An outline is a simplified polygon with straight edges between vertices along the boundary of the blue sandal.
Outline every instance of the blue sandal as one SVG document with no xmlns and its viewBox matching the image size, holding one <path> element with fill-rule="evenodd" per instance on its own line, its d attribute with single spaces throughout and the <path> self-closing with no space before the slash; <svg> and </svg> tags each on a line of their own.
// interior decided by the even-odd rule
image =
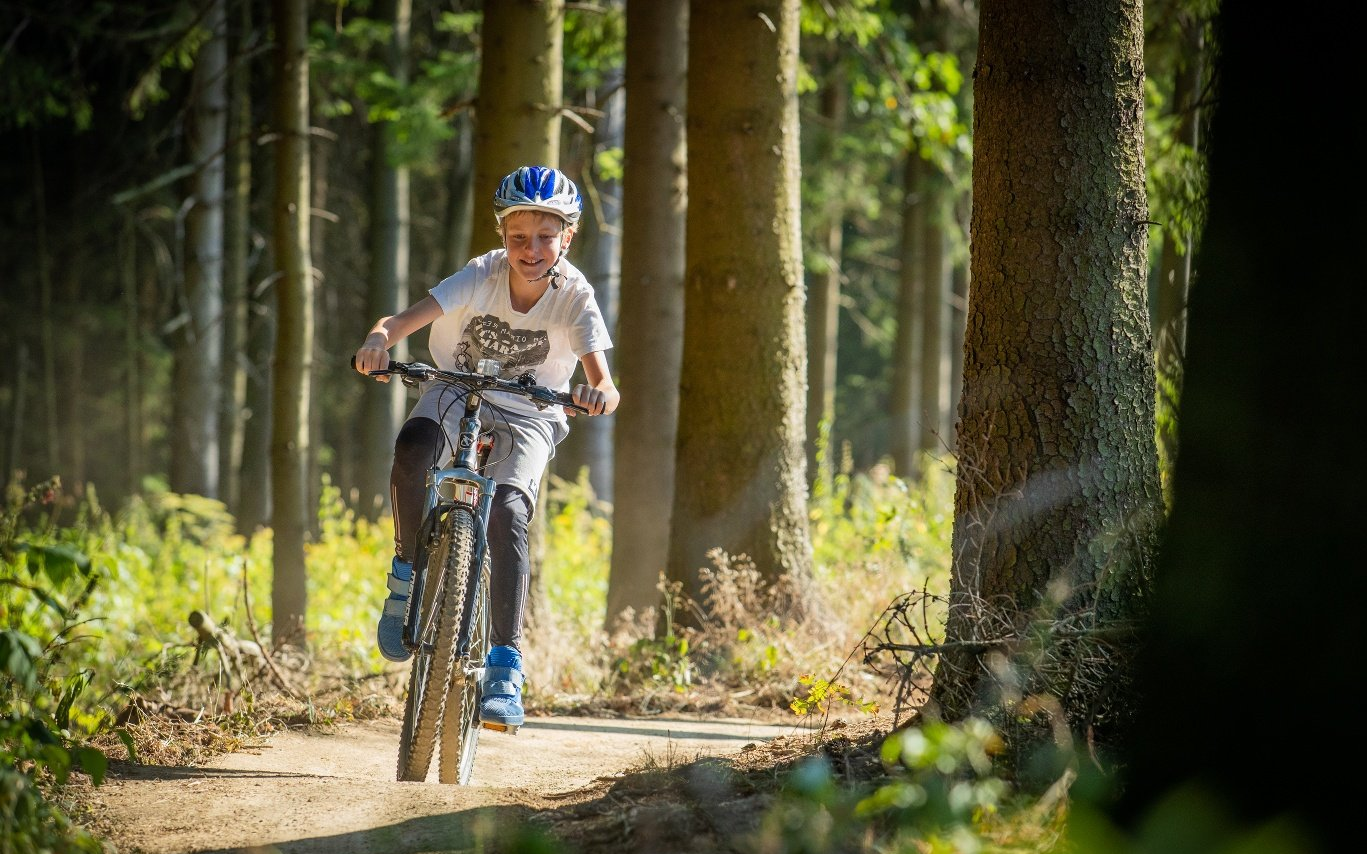
<svg viewBox="0 0 1367 854">
<path fill-rule="evenodd" d="M 386 582 L 391 594 L 384 601 L 382 613 L 377 626 L 377 644 L 381 654 L 385 659 L 395 662 L 405 662 L 411 657 L 411 653 L 403 643 L 403 628 L 407 612 L 408 598 L 412 576 L 412 564 L 401 562 L 396 556 Z"/>
<path fill-rule="evenodd" d="M 521 697 L 522 686 L 525 680 L 521 667 L 521 656 L 516 648 L 508 646 L 495 646 L 490 651 L 486 659 L 481 689 L 480 718 L 481 723 L 504 727 L 521 727 L 525 718 Z"/>
</svg>

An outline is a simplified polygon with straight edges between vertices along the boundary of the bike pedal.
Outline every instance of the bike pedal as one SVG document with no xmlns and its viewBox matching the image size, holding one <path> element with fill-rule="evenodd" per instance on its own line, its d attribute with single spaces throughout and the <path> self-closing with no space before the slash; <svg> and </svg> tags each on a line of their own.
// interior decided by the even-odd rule
<svg viewBox="0 0 1367 854">
<path fill-rule="evenodd" d="M 511 735 L 516 735 L 520 727 L 515 725 L 509 725 L 485 722 L 481 722 L 482 727 L 488 729 L 495 731 L 504 732 Z"/>
</svg>

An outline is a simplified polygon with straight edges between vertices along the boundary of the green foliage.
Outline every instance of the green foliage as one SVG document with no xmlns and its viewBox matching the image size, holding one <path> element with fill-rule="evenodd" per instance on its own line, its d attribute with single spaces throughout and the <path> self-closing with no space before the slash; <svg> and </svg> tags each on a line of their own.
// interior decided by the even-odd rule
<svg viewBox="0 0 1367 854">
<path fill-rule="evenodd" d="M 749 846 L 751 850 L 792 854 L 825 854 L 848 851 L 966 854 L 988 850 L 988 842 L 998 825 L 998 812 L 1011 788 L 994 774 L 991 757 L 998 741 L 990 725 L 971 719 L 958 727 L 936 722 L 893 732 L 881 744 L 884 777 L 873 781 L 841 781 L 829 757 L 821 753 L 802 760 L 787 779 L 778 799 L 765 815 Z"/>
<path fill-rule="evenodd" d="M 354 14 L 337 25 L 316 21 L 311 32 L 311 71 L 319 92 L 315 105 L 322 115 L 331 117 L 361 114 L 369 123 L 385 123 L 391 128 L 391 165 L 428 166 L 435 163 L 440 144 L 454 134 L 448 116 L 471 98 L 478 77 L 478 52 L 470 41 L 481 17 L 477 14 L 446 12 L 439 17 L 436 30 L 443 42 L 440 46 L 422 42 L 420 34 L 414 34 L 413 56 L 420 57 L 413 73 L 397 77 L 390 55 L 394 23 Z"/>
<path fill-rule="evenodd" d="M 547 481 L 549 489 L 545 552 L 540 567 L 542 593 L 554 611 L 560 628 L 579 638 L 590 638 L 602 622 L 607 590 L 612 541 L 611 508 L 595 496 L 585 467 L 573 481 L 552 475 Z"/>
<path fill-rule="evenodd" d="M 967 828 L 977 819 L 996 810 L 1007 791 L 1007 783 L 995 777 L 991 755 L 999 749 L 1001 742 L 991 726 L 982 720 L 970 719 L 957 726 L 931 721 L 895 732 L 882 743 L 882 759 L 893 771 L 893 779 L 858 804 L 856 814 L 862 817 L 893 816 L 898 827 L 914 827 L 920 835 L 930 830 Z"/>
<path fill-rule="evenodd" d="M 953 516 L 952 501 L 954 474 L 950 462 L 926 457 L 921 465 L 924 473 L 919 485 L 893 475 L 888 467 L 880 464 L 867 471 L 856 471 L 847 453 L 831 482 L 817 482 L 811 495 L 809 517 L 816 571 L 827 579 L 858 577 L 880 579 L 872 585 L 882 594 L 890 590 L 906 590 L 924 587 L 947 589 Z"/>
<path fill-rule="evenodd" d="M 66 784 L 72 770 L 83 770 L 98 786 L 108 765 L 105 753 L 85 743 L 80 733 L 84 719 L 74 706 L 91 681 L 92 672 L 71 664 L 77 629 L 82 624 L 81 609 L 100 577 L 88 557 L 71 545 L 52 540 L 55 530 L 38 510 L 54 501 L 58 485 L 54 480 L 26 491 L 17 483 L 10 484 L 0 519 L 0 614 L 6 627 L 0 631 L 0 841 L 0 852 L 53 850 L 100 851 L 100 846 L 87 834 L 75 827 L 52 801 L 52 795 Z"/>
<path fill-rule="evenodd" d="M 598 89 L 612 75 L 624 67 L 626 27 L 624 6 L 616 4 L 567 7 L 564 25 L 564 76 L 568 89 L 576 91 Z"/>
<path fill-rule="evenodd" d="M 805 697 L 794 698 L 790 704 L 790 708 L 798 717 L 816 713 L 824 714 L 830 711 L 833 703 L 854 708 L 862 713 L 875 714 L 878 710 L 878 704 L 872 701 L 856 698 L 849 686 L 805 674 L 798 679 L 799 685 L 806 687 L 807 693 Z"/>
</svg>

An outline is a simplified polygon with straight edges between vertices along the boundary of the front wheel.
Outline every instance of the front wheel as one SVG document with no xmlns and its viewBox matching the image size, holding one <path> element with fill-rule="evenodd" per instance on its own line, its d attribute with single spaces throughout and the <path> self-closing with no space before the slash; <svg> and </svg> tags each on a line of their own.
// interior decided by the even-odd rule
<svg viewBox="0 0 1367 854">
<path fill-rule="evenodd" d="M 426 779 L 438 736 L 455 663 L 455 634 L 460 621 L 465 584 L 464 567 L 469 561 L 456 558 L 471 523 L 469 513 L 458 507 L 447 514 L 433 548 L 427 557 L 416 640 L 400 737 L 397 780 L 422 782 Z M 461 568 L 460 572 L 452 571 L 453 565 Z"/>
<path fill-rule="evenodd" d="M 479 728 L 480 684 L 490 639 L 489 582 L 489 560 L 486 552 L 482 565 L 478 584 L 474 592 L 474 610 L 468 656 L 456 662 L 448 688 L 440 739 L 439 780 L 443 783 L 467 784 L 474 764 Z"/>
</svg>

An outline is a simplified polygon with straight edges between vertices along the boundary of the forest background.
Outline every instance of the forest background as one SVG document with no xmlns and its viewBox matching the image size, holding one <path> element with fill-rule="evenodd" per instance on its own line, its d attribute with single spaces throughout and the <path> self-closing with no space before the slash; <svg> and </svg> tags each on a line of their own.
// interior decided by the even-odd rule
<svg viewBox="0 0 1367 854">
<path fill-rule="evenodd" d="M 773 51 L 749 51 L 725 4 L 659 4 L 634 18 L 630 4 L 396 3 L 6 4 L 4 138 L 4 351 L 11 357 L 0 392 L 6 471 L 13 473 L 5 559 L 18 599 L 6 603 L 6 650 L 27 650 L 18 616 L 47 609 L 70 619 L 85 601 L 48 604 L 18 572 L 93 588 L 93 564 L 52 536 L 116 506 L 123 535 L 147 522 L 153 574 L 170 532 L 197 547 L 233 532 L 246 539 L 224 577 L 272 598 L 256 605 L 279 650 L 327 630 L 311 607 L 325 602 L 315 567 L 329 560 L 328 588 L 355 551 L 382 554 L 388 448 L 403 400 L 380 395 L 346 368 L 347 357 L 375 317 L 413 299 L 494 239 L 481 200 L 498 176 L 522 161 L 554 162 L 581 181 L 588 214 L 573 259 L 595 284 L 620 344 L 613 354 L 624 392 L 647 405 L 577 427 L 553 465 L 562 489 L 551 517 L 601 573 L 581 612 L 607 632 L 621 612 L 659 607 L 662 571 L 707 624 L 709 577 L 773 597 L 783 579 L 836 574 L 829 556 L 853 546 L 821 532 L 845 518 L 852 540 L 888 547 L 882 563 L 911 572 L 871 586 L 887 602 L 921 584 L 929 600 L 951 590 L 949 531 L 925 520 L 953 516 L 956 533 L 970 517 L 959 438 L 974 345 L 970 304 L 974 87 L 981 23 L 973 5 L 948 3 L 761 4 L 769 32 L 801 36 Z M 1141 142 L 1147 234 L 1142 260 L 1124 262 L 1149 331 L 1152 467 L 1170 504 L 1191 264 L 1206 210 L 1201 123 L 1211 78 L 1203 66 L 1213 8 L 1159 1 L 1115 5 L 1113 20 L 1076 16 L 1099 26 L 1143 21 Z M 632 148 L 632 46 L 669 67 L 655 142 Z M 36 671 L 11 663 L 8 677 L 35 690 L 27 714 L 44 707 L 70 739 L 77 688 L 61 679 L 47 707 Z M 679 636 L 663 630 L 651 646 L 653 680 L 682 682 Z M 761 535 L 702 523 L 716 495 L 733 499 Z M 760 153 L 754 175 L 735 173 L 716 150 L 751 138 Z M 800 618 L 803 596 L 787 593 L 765 611 Z M 773 53 L 769 75 L 728 63 Z M 727 108 L 749 99 L 756 124 L 738 125 Z M 756 482 L 726 473 L 764 471 L 760 500 L 741 497 Z M 900 670 L 907 685 L 924 673 L 919 652 Z M 757 663 L 732 677 L 751 687 L 767 670 Z M 751 304 L 712 301 L 732 290 L 754 294 Z M 946 501 L 944 472 L 959 480 L 955 508 Z M 759 662 L 780 656 L 772 642 L 757 645 Z M 109 562 L 129 576 L 127 554 Z"/>
</svg>

